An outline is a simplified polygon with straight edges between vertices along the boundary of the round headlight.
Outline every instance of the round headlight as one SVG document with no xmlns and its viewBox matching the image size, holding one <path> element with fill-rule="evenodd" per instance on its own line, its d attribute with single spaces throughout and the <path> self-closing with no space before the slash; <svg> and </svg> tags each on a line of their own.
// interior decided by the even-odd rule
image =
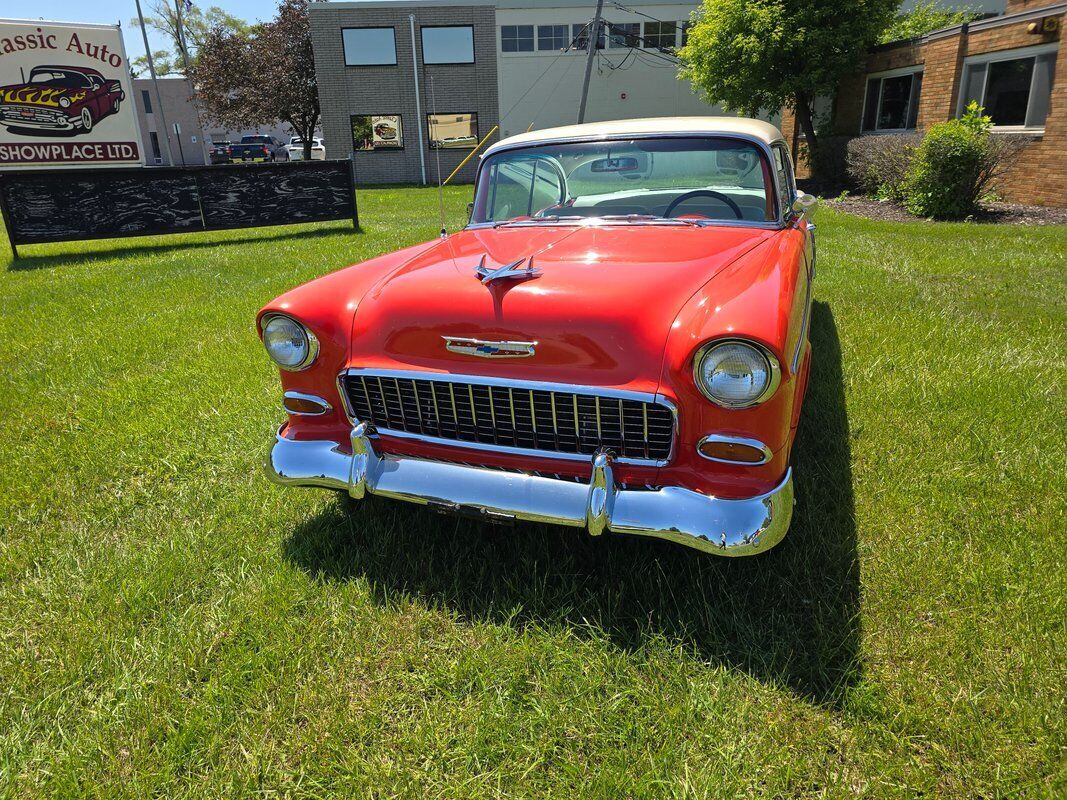
<svg viewBox="0 0 1067 800">
<path fill-rule="evenodd" d="M 780 368 L 774 356 L 758 345 L 740 340 L 725 340 L 707 345 L 698 352 L 694 360 L 694 377 L 698 387 L 706 397 L 716 404 L 733 409 L 747 408 L 756 405 L 769 397 L 777 387 L 780 380 Z"/>
<path fill-rule="evenodd" d="M 312 363 L 318 353 L 318 342 L 314 335 L 294 319 L 281 315 L 274 315 L 267 318 L 263 326 L 263 343 L 270 357 L 283 369 L 294 371 L 304 369 Z"/>
<path fill-rule="evenodd" d="M 61 107 L 66 108 L 70 106 L 71 102 L 69 98 L 64 96 L 59 98 L 58 102 Z"/>
</svg>

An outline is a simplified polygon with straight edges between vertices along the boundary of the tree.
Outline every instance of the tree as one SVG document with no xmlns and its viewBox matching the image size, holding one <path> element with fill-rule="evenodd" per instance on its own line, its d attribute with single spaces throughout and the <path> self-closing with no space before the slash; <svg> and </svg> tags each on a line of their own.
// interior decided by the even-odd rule
<svg viewBox="0 0 1067 800">
<path fill-rule="evenodd" d="M 152 0 L 146 4 L 150 15 L 144 18 L 145 25 L 165 36 L 172 46 L 172 50 L 152 51 L 158 74 L 184 73 L 191 64 L 185 64 L 186 54 L 191 62 L 195 60 L 199 48 L 212 32 L 220 29 L 236 35 L 248 35 L 253 26 L 214 5 L 201 12 L 200 7 L 185 4 L 183 0 Z M 134 59 L 134 66 L 142 70 L 147 69 L 147 58 Z M 136 18 L 130 22 L 135 27 L 139 27 L 140 21 Z M 161 69 L 160 64 L 167 68 Z"/>
<path fill-rule="evenodd" d="M 181 68 L 168 50 L 161 49 L 152 51 L 153 65 L 158 76 L 163 76 L 182 73 Z M 132 59 L 130 63 L 131 72 L 134 78 L 140 78 L 150 73 L 147 56 L 139 56 Z"/>
<path fill-rule="evenodd" d="M 883 44 L 896 41 L 920 37 L 936 30 L 972 21 L 980 16 L 980 12 L 967 8 L 958 9 L 941 6 L 934 0 L 919 0 L 911 11 L 897 15 L 889 26 L 880 34 L 879 43 Z"/>
<path fill-rule="evenodd" d="M 761 109 L 792 108 L 812 152 L 818 147 L 812 113 L 814 97 L 833 93 L 842 77 L 857 69 L 868 47 L 874 43 L 893 17 L 900 0 L 704 0 L 703 8 L 694 14 L 694 23 L 689 30 L 686 45 L 678 52 L 682 65 L 679 76 L 689 80 L 703 92 L 709 102 L 720 104 L 729 110 L 754 115 Z"/>
<path fill-rule="evenodd" d="M 254 27 L 246 35 L 220 26 L 211 31 L 200 44 L 196 60 L 191 66 L 191 74 L 204 115 L 216 123 L 231 130 L 270 124 L 278 120 L 288 123 L 304 142 L 304 159 L 310 159 L 312 139 L 320 117 L 320 112 L 307 8 L 309 0 L 282 0 L 275 20 Z"/>
</svg>

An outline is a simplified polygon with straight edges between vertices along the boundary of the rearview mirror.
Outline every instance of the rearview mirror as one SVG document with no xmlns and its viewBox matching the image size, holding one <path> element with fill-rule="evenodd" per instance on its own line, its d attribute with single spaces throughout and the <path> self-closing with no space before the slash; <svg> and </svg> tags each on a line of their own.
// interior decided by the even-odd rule
<svg viewBox="0 0 1067 800">
<path fill-rule="evenodd" d="M 637 159 L 633 157 L 615 157 L 613 158 L 604 158 L 593 161 L 590 165 L 591 172 L 596 173 L 629 172 L 635 171 L 641 169 Z"/>
<path fill-rule="evenodd" d="M 798 214 L 803 214 L 808 211 L 813 210 L 817 203 L 817 198 L 813 195 L 802 192 L 798 192 L 791 205 L 792 210 Z"/>
</svg>

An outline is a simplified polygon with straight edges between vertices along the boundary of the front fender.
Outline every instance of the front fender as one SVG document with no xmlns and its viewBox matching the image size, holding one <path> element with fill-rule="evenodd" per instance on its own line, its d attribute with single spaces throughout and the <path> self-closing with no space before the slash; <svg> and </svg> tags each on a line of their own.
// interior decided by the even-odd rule
<svg viewBox="0 0 1067 800">
<path fill-rule="evenodd" d="M 666 342 L 660 383 L 662 392 L 679 406 L 678 458 L 672 466 L 681 485 L 690 485 L 729 496 L 741 496 L 770 489 L 780 481 L 788 463 L 797 376 L 791 370 L 791 345 L 799 334 L 803 309 L 804 235 L 791 227 L 780 232 L 714 276 L 696 292 L 679 312 Z M 695 353 L 707 342 L 722 338 L 745 338 L 760 343 L 778 359 L 783 378 L 771 398 L 751 409 L 727 409 L 710 402 L 697 388 L 693 375 Z M 708 461 L 697 454 L 696 445 L 704 436 L 715 433 L 756 439 L 769 447 L 774 457 L 762 466 L 737 466 Z"/>
</svg>

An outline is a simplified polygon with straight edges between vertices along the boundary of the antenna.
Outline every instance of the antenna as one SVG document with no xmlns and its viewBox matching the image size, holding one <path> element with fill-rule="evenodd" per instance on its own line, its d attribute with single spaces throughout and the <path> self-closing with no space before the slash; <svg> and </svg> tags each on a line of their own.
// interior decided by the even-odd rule
<svg viewBox="0 0 1067 800">
<path fill-rule="evenodd" d="M 446 238 L 447 236 L 443 198 L 443 189 L 440 156 L 441 144 L 439 140 L 435 148 L 436 160 L 439 206 L 440 232 L 441 238 Z M 431 130 L 430 141 L 432 146 L 434 140 L 434 130 L 438 124 L 438 119 L 434 87 L 434 79 L 431 75 L 430 81 L 432 113 L 435 123 Z"/>
</svg>

